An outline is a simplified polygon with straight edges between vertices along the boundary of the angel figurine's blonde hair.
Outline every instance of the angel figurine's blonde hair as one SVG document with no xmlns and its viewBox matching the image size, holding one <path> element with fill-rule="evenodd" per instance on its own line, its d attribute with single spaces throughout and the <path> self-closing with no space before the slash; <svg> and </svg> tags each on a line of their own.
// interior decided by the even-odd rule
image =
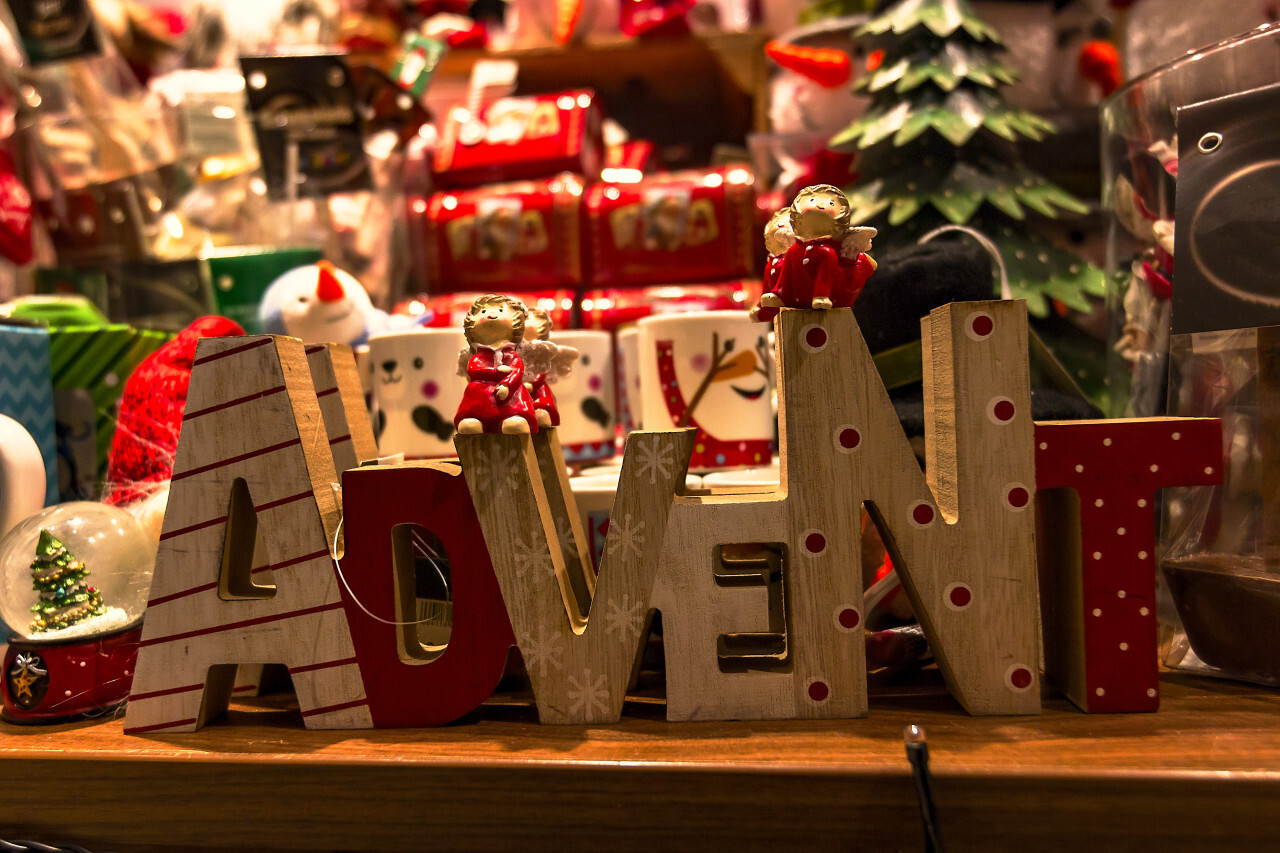
<svg viewBox="0 0 1280 853">
<path fill-rule="evenodd" d="M 764 237 L 766 249 L 772 256 L 783 253 L 795 243 L 797 239 L 792 227 L 791 218 L 793 211 L 791 207 L 786 207 L 776 212 L 765 226 Z"/>
<path fill-rule="evenodd" d="M 547 310 L 540 307 L 528 307 L 528 318 L 526 322 L 526 331 L 530 340 L 548 340 L 554 328 L 554 324 Z"/>
<path fill-rule="evenodd" d="M 527 306 L 520 300 L 512 296 L 500 294 L 489 294 L 480 297 L 475 300 L 463 320 L 463 330 L 469 342 L 479 314 L 485 309 L 492 305 L 501 304 L 511 308 L 515 315 L 512 327 L 512 343 L 520 343 L 524 336 L 525 327 L 529 312 Z"/>
<path fill-rule="evenodd" d="M 799 201 L 818 195 L 834 195 L 839 199 L 842 207 L 842 212 L 834 218 L 837 232 L 842 233 L 846 232 L 851 225 L 852 209 L 847 196 L 842 189 L 834 185 L 828 184 L 819 184 L 804 188 L 794 198 L 791 208 L 791 219 L 792 229 L 796 227 L 797 208 Z"/>
</svg>

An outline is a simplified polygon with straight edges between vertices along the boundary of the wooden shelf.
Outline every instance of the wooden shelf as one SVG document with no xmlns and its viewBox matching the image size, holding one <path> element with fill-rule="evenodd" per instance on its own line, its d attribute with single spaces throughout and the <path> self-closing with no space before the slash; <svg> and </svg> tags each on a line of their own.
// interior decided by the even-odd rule
<svg viewBox="0 0 1280 853">
<path fill-rule="evenodd" d="M 630 700 L 617 727 L 540 727 L 528 700 L 500 695 L 463 723 L 430 730 L 305 732 L 296 710 L 279 707 L 288 697 L 236 707 L 225 719 L 195 734 L 125 737 L 119 720 L 45 727 L 0 726 L 0 771 L 8 782 L 0 817 L 0 837 L 79 843 L 95 850 L 185 849 L 434 850 L 502 849 L 676 850 L 922 849 L 919 816 L 901 739 L 904 725 L 917 722 L 927 730 L 941 831 L 949 851 L 1114 849 L 1129 838 L 1152 850 L 1273 849 L 1280 836 L 1280 692 L 1171 674 L 1163 679 L 1163 711 L 1153 715 L 1085 715 L 1053 697 L 1039 718 L 968 718 L 936 683 L 908 688 L 873 687 L 870 717 L 862 720 L 668 724 L 660 699 Z"/>
<path fill-rule="evenodd" d="M 672 158 L 705 163 L 716 143 L 743 145 L 748 132 L 768 129 L 768 67 L 763 50 L 768 35 L 761 29 L 742 33 L 720 33 L 711 35 L 642 39 L 617 39 L 558 48 L 535 48 L 503 52 L 455 51 L 443 56 L 433 88 L 446 79 L 467 79 L 475 62 L 482 58 L 507 58 L 519 61 L 518 94 L 533 94 L 587 86 L 597 91 L 607 116 L 615 119 L 637 138 L 651 139 Z"/>
</svg>

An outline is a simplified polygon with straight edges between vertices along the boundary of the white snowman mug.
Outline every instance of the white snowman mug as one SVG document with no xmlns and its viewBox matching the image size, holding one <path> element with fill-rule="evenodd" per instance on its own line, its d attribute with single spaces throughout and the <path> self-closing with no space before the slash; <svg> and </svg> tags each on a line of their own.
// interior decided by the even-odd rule
<svg viewBox="0 0 1280 853">
<path fill-rule="evenodd" d="M 379 453 L 384 456 L 403 453 L 406 459 L 455 457 L 453 420 L 467 381 L 458 375 L 458 357 L 467 340 L 461 329 L 445 329 L 426 329 L 374 336 L 369 342 L 368 366 L 375 402 Z"/>
<path fill-rule="evenodd" d="M 693 427 L 698 429 L 690 470 L 769 465 L 773 452 L 774 420 L 772 406 L 772 362 L 766 328 L 751 321 L 745 311 L 704 311 L 652 316 L 639 320 L 640 420 L 648 430 Z"/>
</svg>

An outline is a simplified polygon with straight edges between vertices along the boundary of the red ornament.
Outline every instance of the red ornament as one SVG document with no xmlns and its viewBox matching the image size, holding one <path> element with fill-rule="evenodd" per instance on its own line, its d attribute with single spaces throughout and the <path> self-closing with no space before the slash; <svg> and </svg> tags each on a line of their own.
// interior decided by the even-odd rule
<svg viewBox="0 0 1280 853">
<path fill-rule="evenodd" d="M 1119 53 L 1115 46 L 1105 41 L 1091 41 L 1081 47 L 1078 58 L 1078 66 L 1081 76 L 1098 86 L 1103 97 L 1109 96 L 1119 88 L 1121 81 Z"/>
<path fill-rule="evenodd" d="M 201 338 L 244 335 L 244 330 L 237 324 L 218 315 L 199 318 L 140 364 L 129 378 L 121 399 L 117 430 L 111 447 L 103 501 L 112 505 L 126 504 L 144 498 L 171 478 L 197 340 Z"/>
<path fill-rule="evenodd" d="M 16 265 L 28 264 L 34 256 L 32 236 L 33 205 L 31 195 L 17 176 L 15 163 L 4 150 L 0 149 L 0 254 Z"/>
<path fill-rule="evenodd" d="M 689 30 L 686 14 L 694 5 L 694 0 L 622 0 L 619 22 L 622 35 L 629 37 L 658 36 L 675 36 L 688 34 Z"/>
</svg>

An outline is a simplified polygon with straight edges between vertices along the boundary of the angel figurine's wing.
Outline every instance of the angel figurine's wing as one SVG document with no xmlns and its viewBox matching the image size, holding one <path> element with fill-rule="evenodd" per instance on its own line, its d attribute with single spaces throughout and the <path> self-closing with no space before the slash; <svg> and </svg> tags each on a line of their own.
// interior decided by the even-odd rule
<svg viewBox="0 0 1280 853">
<path fill-rule="evenodd" d="M 551 367 L 547 374 L 549 381 L 568 375 L 571 371 L 574 364 L 580 356 L 580 352 L 577 348 L 566 345 L 557 345 L 557 351 L 553 359 Z"/>
<path fill-rule="evenodd" d="M 472 354 L 470 345 L 464 347 L 458 352 L 457 371 L 457 375 L 464 378 L 467 378 L 467 365 Z"/>
<path fill-rule="evenodd" d="M 525 375 L 532 381 L 532 377 L 544 374 L 550 370 L 557 348 L 555 344 L 549 341 L 534 340 L 523 342 L 520 346 L 520 356 L 523 362 Z"/>
<path fill-rule="evenodd" d="M 841 246 L 841 255 L 847 258 L 855 258 L 860 253 L 865 253 L 871 250 L 872 239 L 878 234 L 877 228 L 866 226 L 856 226 L 847 231 Z"/>
</svg>

